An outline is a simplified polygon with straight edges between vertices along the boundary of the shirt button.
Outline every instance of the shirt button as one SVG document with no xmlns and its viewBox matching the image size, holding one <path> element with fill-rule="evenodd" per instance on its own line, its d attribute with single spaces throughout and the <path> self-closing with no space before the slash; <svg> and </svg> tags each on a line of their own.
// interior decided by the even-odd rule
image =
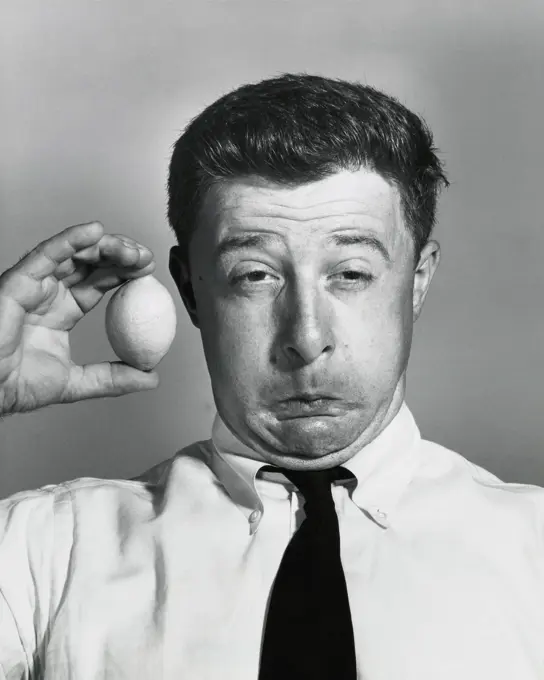
<svg viewBox="0 0 544 680">
<path fill-rule="evenodd" d="M 383 519 L 385 519 L 387 516 L 388 515 L 384 512 L 378 509 L 376 511 L 377 516 Z"/>
<path fill-rule="evenodd" d="M 261 512 L 258 510 L 253 510 L 249 516 L 249 521 L 252 523 L 256 522 L 260 517 L 261 516 Z"/>
</svg>

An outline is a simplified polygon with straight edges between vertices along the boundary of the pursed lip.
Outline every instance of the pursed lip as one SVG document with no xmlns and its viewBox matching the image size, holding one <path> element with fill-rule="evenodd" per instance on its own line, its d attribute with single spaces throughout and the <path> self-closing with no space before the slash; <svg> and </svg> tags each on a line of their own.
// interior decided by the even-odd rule
<svg viewBox="0 0 544 680">
<path fill-rule="evenodd" d="M 296 400 L 313 401 L 321 399 L 336 400 L 339 398 L 331 393 L 321 392 L 302 391 L 298 392 L 294 392 L 280 402 L 283 403 L 289 401 Z"/>
<path fill-rule="evenodd" d="M 277 407 L 277 413 L 279 420 L 293 418 L 323 416 L 335 416 L 343 413 L 344 409 L 340 408 L 340 401 L 334 397 L 320 396 L 315 394 L 310 396 L 289 398 L 280 402 Z"/>
</svg>

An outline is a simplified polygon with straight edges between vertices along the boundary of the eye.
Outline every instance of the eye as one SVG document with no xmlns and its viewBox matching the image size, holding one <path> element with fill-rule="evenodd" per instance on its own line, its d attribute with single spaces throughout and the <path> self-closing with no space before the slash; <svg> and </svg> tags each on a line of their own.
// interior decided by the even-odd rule
<svg viewBox="0 0 544 680">
<path fill-rule="evenodd" d="M 264 270 L 251 270 L 241 274 L 237 275 L 232 279 L 233 283 L 249 282 L 250 283 L 257 283 L 262 280 L 262 276 L 271 276 L 268 272 Z"/>
<path fill-rule="evenodd" d="M 364 272 L 356 270 L 345 270 L 339 273 L 338 276 L 345 277 L 345 281 L 350 285 L 354 284 L 358 284 L 362 282 L 367 283 L 371 283 L 375 277 L 367 272 Z"/>
</svg>

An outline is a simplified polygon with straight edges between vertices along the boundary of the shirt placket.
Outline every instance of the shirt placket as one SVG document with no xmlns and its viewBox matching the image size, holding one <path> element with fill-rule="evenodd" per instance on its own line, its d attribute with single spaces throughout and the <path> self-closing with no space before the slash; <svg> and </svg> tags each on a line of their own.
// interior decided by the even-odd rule
<svg viewBox="0 0 544 680">
<path fill-rule="evenodd" d="M 300 525 L 305 517 L 303 508 L 304 504 L 304 500 L 301 494 L 293 486 L 288 488 L 289 512 L 289 534 L 291 538 Z M 347 489 L 341 484 L 337 485 L 333 484 L 331 492 L 335 503 L 336 510 L 339 516 L 342 514 L 343 508 L 346 501 Z"/>
<path fill-rule="evenodd" d="M 292 486 L 288 488 L 289 510 L 289 534 L 291 538 L 298 528 L 304 517 L 304 514 L 302 509 L 303 503 L 302 496 L 297 492 L 296 487 Z"/>
</svg>

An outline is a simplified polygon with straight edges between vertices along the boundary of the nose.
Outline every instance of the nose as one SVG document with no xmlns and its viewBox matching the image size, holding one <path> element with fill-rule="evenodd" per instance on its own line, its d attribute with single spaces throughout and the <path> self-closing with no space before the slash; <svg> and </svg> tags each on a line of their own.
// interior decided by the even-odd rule
<svg viewBox="0 0 544 680">
<path fill-rule="evenodd" d="M 333 311 L 328 302 L 314 286 L 307 286 L 303 289 L 299 285 L 298 290 L 292 289 L 286 292 L 285 300 L 279 302 L 282 306 L 279 316 L 281 320 L 281 326 L 278 338 L 280 353 L 288 363 L 289 368 L 295 368 L 312 363 L 324 354 L 329 355 L 333 353 L 335 346 L 333 327 Z"/>
</svg>

